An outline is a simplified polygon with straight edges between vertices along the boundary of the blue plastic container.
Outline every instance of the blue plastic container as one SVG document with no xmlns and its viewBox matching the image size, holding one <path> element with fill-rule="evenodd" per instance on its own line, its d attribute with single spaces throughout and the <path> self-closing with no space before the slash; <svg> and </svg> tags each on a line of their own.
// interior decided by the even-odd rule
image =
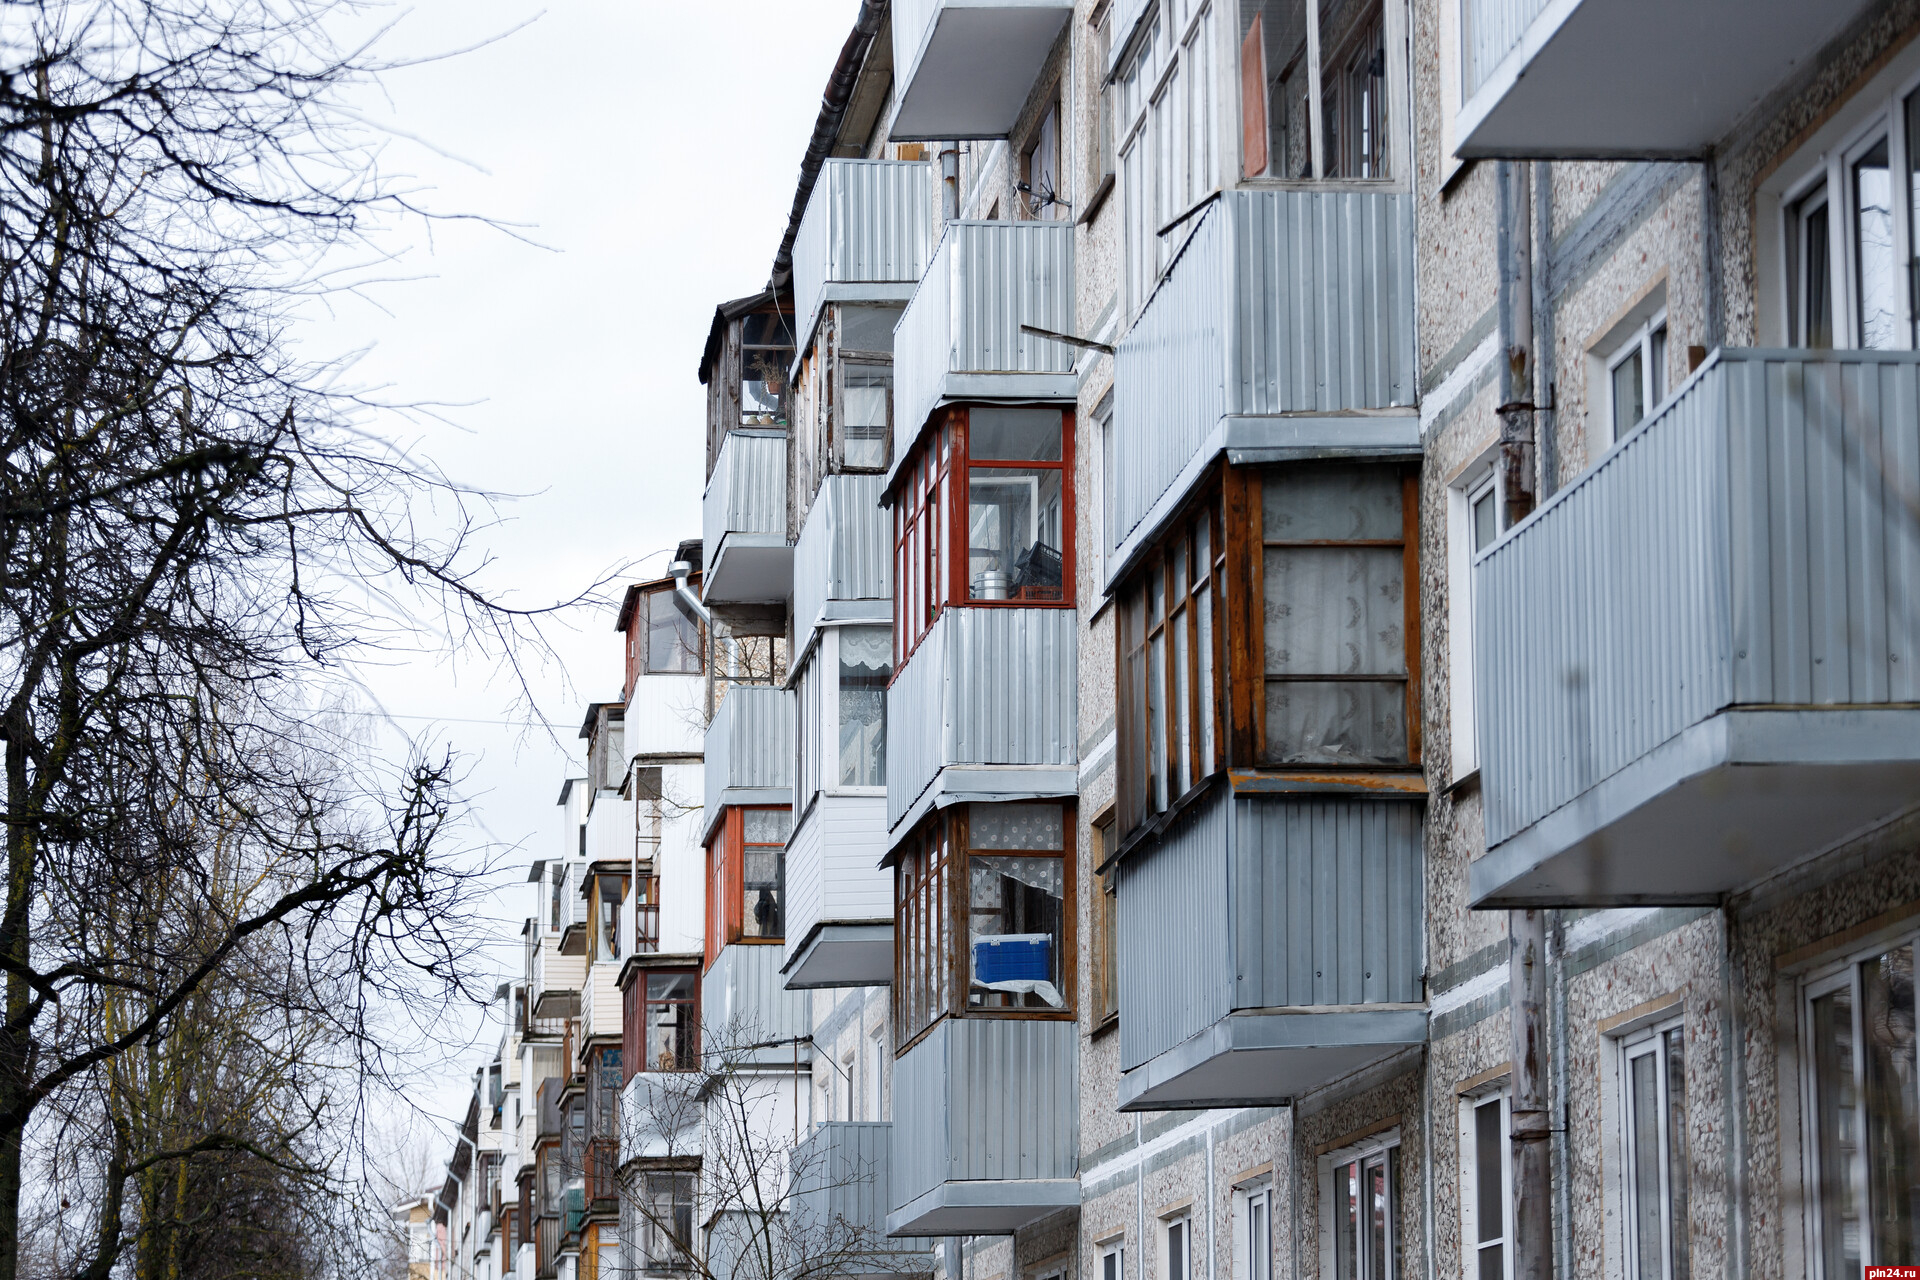
<svg viewBox="0 0 1920 1280">
<path fill-rule="evenodd" d="M 973 942 L 974 980 L 982 984 L 1015 980 L 1047 981 L 1051 979 L 1050 948 L 1052 939 L 1047 933 L 1032 934 L 1010 934 L 980 938 Z"/>
</svg>

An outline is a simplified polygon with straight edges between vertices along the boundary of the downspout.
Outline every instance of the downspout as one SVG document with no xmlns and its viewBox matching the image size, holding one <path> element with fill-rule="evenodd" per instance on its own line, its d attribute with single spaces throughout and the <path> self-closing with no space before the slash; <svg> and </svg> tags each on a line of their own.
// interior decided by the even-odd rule
<svg viewBox="0 0 1920 1280">
<path fill-rule="evenodd" d="M 1532 220 L 1530 165 L 1501 160 L 1497 167 L 1497 252 L 1500 278 L 1497 311 L 1500 351 L 1498 408 L 1504 494 L 1509 520 L 1517 523 L 1534 509 L 1538 487 L 1535 473 L 1533 283 L 1530 224 Z"/>
<path fill-rule="evenodd" d="M 675 581 L 675 590 L 682 600 L 692 609 L 703 624 L 712 627 L 712 618 L 710 610 L 690 589 L 688 580 L 692 571 L 690 562 L 684 561 L 676 561 L 668 567 L 668 573 Z"/>
</svg>

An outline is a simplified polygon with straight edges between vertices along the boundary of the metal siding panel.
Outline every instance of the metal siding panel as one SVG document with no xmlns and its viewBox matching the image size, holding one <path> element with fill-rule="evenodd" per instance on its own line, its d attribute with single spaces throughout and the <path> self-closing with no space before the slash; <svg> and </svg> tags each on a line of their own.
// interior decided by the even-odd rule
<svg viewBox="0 0 1920 1280">
<path fill-rule="evenodd" d="M 896 825 L 935 777 L 943 757 L 946 669 L 945 651 L 954 613 L 950 609 L 937 618 L 913 654 L 901 666 L 887 692 L 887 788 L 889 828 Z"/>
<path fill-rule="evenodd" d="M 1228 894 L 1231 797 L 1223 787 L 1181 816 L 1150 848 L 1136 850 L 1119 863 L 1116 897 L 1119 980 L 1123 1008 L 1120 1023 L 1121 1070 L 1131 1069 L 1207 1027 L 1228 1013 L 1235 999 L 1233 938 L 1252 937 L 1262 901 L 1243 878 L 1235 895 Z"/>
<path fill-rule="evenodd" d="M 829 601 L 884 600 L 891 598 L 890 512 L 879 504 L 882 476 L 838 474 L 825 477 L 795 544 L 793 601 L 794 651 L 803 652 Z"/>
<path fill-rule="evenodd" d="M 1462 36 L 1464 93 L 1470 97 L 1512 49 L 1519 44 L 1527 29 L 1546 6 L 1547 0 L 1466 0 Z"/>
<path fill-rule="evenodd" d="M 898 1209 L 950 1177 L 948 1126 L 948 1039 L 955 1023 L 943 1021 L 935 1025 L 920 1042 L 895 1059 L 893 1070 L 892 1194 L 889 1209 Z"/>
<path fill-rule="evenodd" d="M 949 338 L 951 323 L 949 300 L 954 269 L 954 247 L 950 232 L 941 242 L 895 330 L 894 369 L 896 407 L 893 452 L 896 465 L 907 457 L 928 417 L 937 404 L 951 361 Z"/>
<path fill-rule="evenodd" d="M 832 184 L 830 167 L 816 178 L 792 248 L 792 279 L 796 315 L 800 323 L 799 336 L 803 337 L 811 331 L 823 299 L 827 282 L 833 278 L 833 213 L 830 192 Z"/>
<path fill-rule="evenodd" d="M 719 1016 L 706 1019 L 710 1028 L 735 1046 L 807 1035 L 811 1029 L 809 992 L 788 992 L 778 971 L 783 949 L 771 945 L 738 943 L 724 947 L 703 980 L 702 1000 L 706 1008 Z M 790 1059 L 791 1051 L 784 1047 L 760 1052 L 758 1056 L 774 1060 Z"/>
<path fill-rule="evenodd" d="M 825 1230 L 857 1233 L 851 1241 L 864 1255 L 925 1253 L 919 1241 L 886 1239 L 884 1228 L 890 1182 L 892 1124 L 885 1122 L 823 1122 L 815 1125 L 792 1150 L 789 1167 L 795 1223 L 792 1244 L 820 1239 Z"/>
<path fill-rule="evenodd" d="M 952 1143 L 948 1177 L 957 1180 L 1046 1179 L 1075 1177 L 1077 1167 L 1077 1025 L 1070 1022 L 984 1018 L 964 1018 L 947 1022 Z"/>
<path fill-rule="evenodd" d="M 806 515 L 795 544 L 793 562 L 793 591 L 792 596 L 793 650 L 796 655 L 805 651 L 821 617 L 830 594 L 829 578 L 832 542 L 835 536 L 836 477 L 829 476 L 822 482 L 818 495 Z"/>
<path fill-rule="evenodd" d="M 1920 634 L 1910 603 L 1919 515 L 1907 498 L 1920 454 L 1919 354 L 1892 352 L 1798 353 L 1725 350 L 1653 421 L 1631 435 L 1476 564 L 1476 644 L 1488 845 L 1497 844 L 1718 710 L 1733 704 L 1878 704 L 1912 696 L 1914 641 Z"/>
<path fill-rule="evenodd" d="M 782 964 L 792 959 L 800 944 L 820 921 L 826 908 L 826 867 L 822 833 L 826 818 L 826 796 L 821 796 L 794 829 L 787 844 L 784 865 L 785 889 L 785 938 L 782 950 Z"/>
<path fill-rule="evenodd" d="M 948 621 L 946 662 L 949 674 L 942 716 L 951 727 L 951 744 L 938 764 L 1065 765 L 1076 763 L 1076 747 L 1071 730 L 1077 715 L 1077 612 L 1071 609 L 947 608 L 940 621 Z"/>
</svg>

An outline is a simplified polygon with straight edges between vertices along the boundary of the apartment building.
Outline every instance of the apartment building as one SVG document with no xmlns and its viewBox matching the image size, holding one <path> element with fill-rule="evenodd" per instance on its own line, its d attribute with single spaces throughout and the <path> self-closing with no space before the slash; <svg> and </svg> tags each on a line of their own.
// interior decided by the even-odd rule
<svg viewBox="0 0 1920 1280">
<path fill-rule="evenodd" d="M 941 1280 L 1842 1280 L 1920 1257 L 1920 1086 L 1912 957 L 1920 911 L 1920 326 L 1920 6 L 1876 0 L 1329 0 L 905 0 L 864 4 L 827 86 L 767 289 L 717 306 L 698 366 L 708 403 L 702 541 L 625 601 L 626 700 L 592 710 L 581 832 L 600 803 L 634 846 L 582 846 L 539 873 L 587 924 L 613 910 L 629 954 L 585 952 L 621 993 L 617 1018 L 597 1011 L 593 973 L 572 978 L 560 914 L 530 922 L 527 1012 L 509 1038 L 527 1105 L 551 1081 L 556 1127 L 519 1140 L 525 1251 L 492 1275 L 938 1275 Z M 758 1217 L 729 1195 L 718 1108 L 663 1105 L 688 1078 L 729 1080 L 749 1095 Z M 613 1055 L 620 1115 L 602 1121 L 593 1072 Z M 592 1142 L 616 1173 L 596 1199 Z"/>
</svg>

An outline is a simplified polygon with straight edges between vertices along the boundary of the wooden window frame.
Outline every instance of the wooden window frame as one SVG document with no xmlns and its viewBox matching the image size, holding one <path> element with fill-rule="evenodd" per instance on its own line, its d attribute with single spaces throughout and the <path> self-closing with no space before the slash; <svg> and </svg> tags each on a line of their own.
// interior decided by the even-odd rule
<svg viewBox="0 0 1920 1280">
<path fill-rule="evenodd" d="M 737 805 L 729 807 L 706 847 L 707 859 L 707 919 L 704 968 L 711 968 L 721 949 L 729 945 L 783 945 L 784 937 L 749 937 L 744 934 L 744 858 L 747 845 L 744 839 L 744 815 L 750 811 L 787 812 L 791 824 L 792 805 Z M 781 909 L 785 913 L 784 865 Z M 754 848 L 785 847 L 756 842 Z"/>
<path fill-rule="evenodd" d="M 1063 895 L 1060 992 L 1067 1005 L 1065 1009 L 971 1008 L 967 1003 L 966 909 L 964 898 L 969 882 L 971 804 L 955 805 L 929 813 L 903 843 L 895 859 L 895 968 L 892 1007 L 895 1057 L 905 1054 L 943 1019 L 963 1017 L 1045 1021 L 1077 1020 L 1077 803 L 1072 796 L 1018 803 L 1059 804 L 1062 808 L 1062 848 L 1057 855 L 1049 851 L 980 850 L 982 857 L 1060 857 Z"/>
<path fill-rule="evenodd" d="M 954 405 L 937 412 L 934 425 L 910 453 L 896 488 L 893 531 L 895 582 L 893 680 L 897 678 L 944 608 L 957 605 L 972 608 L 1075 608 L 1076 487 L 1074 483 L 1076 412 L 1072 406 L 1061 406 L 1061 458 L 1057 461 L 972 459 L 969 444 L 970 405 Z M 1062 477 L 1061 516 L 1061 586 L 1059 599 L 972 600 L 967 576 L 968 486 L 974 469 L 1058 470 Z"/>
<path fill-rule="evenodd" d="M 693 998 L 690 1002 L 662 1001 L 657 1003 L 688 1003 L 692 1009 L 694 1037 L 694 1068 L 699 1064 L 703 989 L 700 970 L 694 966 L 678 965 L 631 969 L 630 979 L 622 994 L 622 1063 L 623 1085 L 637 1074 L 654 1071 L 647 1061 L 645 1043 L 648 1026 L 647 1018 L 650 1002 L 647 996 L 647 984 L 649 976 L 662 974 L 686 976 L 693 980 Z"/>
</svg>

